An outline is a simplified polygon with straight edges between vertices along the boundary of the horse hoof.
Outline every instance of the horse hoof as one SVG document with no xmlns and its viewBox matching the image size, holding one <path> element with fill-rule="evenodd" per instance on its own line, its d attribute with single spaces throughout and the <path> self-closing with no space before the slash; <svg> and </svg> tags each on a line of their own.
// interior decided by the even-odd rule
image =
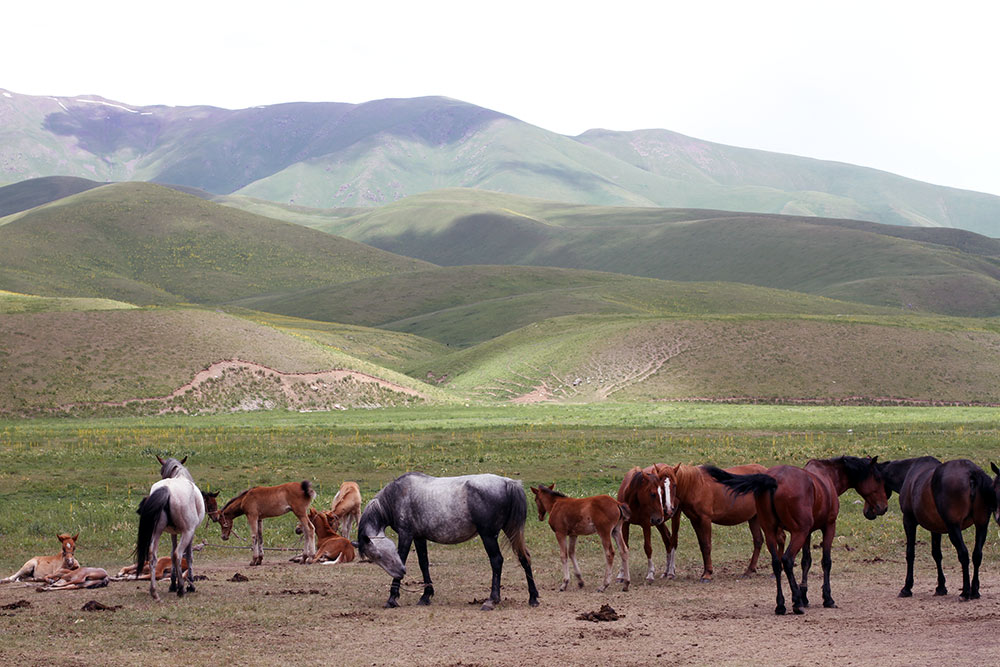
<svg viewBox="0 0 1000 667">
<path fill-rule="evenodd" d="M 664 576 L 669 580 L 673 580 L 676 578 L 675 574 L 668 574 Z"/>
<path fill-rule="evenodd" d="M 822 605 L 826 608 L 838 608 L 836 604 L 833 600 L 828 600 L 830 601 L 824 601 L 824 605 Z"/>
<path fill-rule="evenodd" d="M 622 590 L 623 592 L 627 592 L 629 590 L 630 586 L 630 582 L 625 582 L 625 583 Z"/>
<path fill-rule="evenodd" d="M 804 612 L 802 608 L 800 607 L 793 607 L 793 613 L 797 615 L 802 615 Z"/>
<path fill-rule="evenodd" d="M 786 613 L 786 609 L 784 605 L 778 605 L 775 609 L 775 614 L 778 615 L 785 615 Z"/>
<path fill-rule="evenodd" d="M 973 592 L 970 596 L 970 599 L 976 600 L 974 599 L 980 599 L 980 594 L 977 590 L 977 592 Z"/>
<path fill-rule="evenodd" d="M 481 611 L 493 611 L 495 604 L 492 600 L 488 600 L 481 606 Z"/>
<path fill-rule="evenodd" d="M 712 583 L 712 578 L 708 577 L 704 577 L 700 578 L 699 583 Z"/>
<path fill-rule="evenodd" d="M 944 587 L 940 587 L 935 590 L 935 596 L 943 596 L 948 594 L 948 589 Z"/>
<path fill-rule="evenodd" d="M 430 598 L 421 597 L 418 602 L 418 606 L 428 606 L 432 603 L 431 602 Z"/>
<path fill-rule="evenodd" d="M 560 586 L 558 590 L 560 591 L 558 592 L 563 592 L 566 590 L 568 582 L 563 582 Z"/>
<path fill-rule="evenodd" d="M 904 588 L 899 592 L 898 597 L 901 598 L 907 598 L 912 597 L 912 591 L 909 589 Z"/>
<path fill-rule="evenodd" d="M 191 593 L 195 592 L 195 589 L 194 585 L 190 584 L 189 584 L 186 589 L 187 593 Z"/>
<path fill-rule="evenodd" d="M 398 608 L 399 604 L 397 600 L 391 598 L 384 604 L 384 608 Z"/>
<path fill-rule="evenodd" d="M 532 607 L 538 607 L 539 605 L 539 600 L 536 598 L 529 600 L 529 606 Z"/>
<path fill-rule="evenodd" d="M 577 585 L 580 589 L 584 588 L 584 582 L 581 580 L 579 580 Z"/>
</svg>

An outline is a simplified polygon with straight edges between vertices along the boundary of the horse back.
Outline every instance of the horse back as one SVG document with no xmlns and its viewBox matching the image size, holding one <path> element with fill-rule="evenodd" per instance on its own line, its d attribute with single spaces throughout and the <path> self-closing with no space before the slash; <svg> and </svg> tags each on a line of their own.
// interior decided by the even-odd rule
<svg viewBox="0 0 1000 667">
<path fill-rule="evenodd" d="M 734 525 L 748 521 L 757 513 L 755 498 L 752 494 L 734 495 L 722 484 L 711 477 L 703 466 L 698 466 L 696 475 L 684 485 L 678 484 L 678 501 L 681 509 L 688 515 L 692 514 L 710 518 L 712 522 L 721 525 Z M 724 469 L 725 471 L 734 475 L 743 475 L 767 473 L 767 468 L 758 464 L 745 464 Z"/>
<path fill-rule="evenodd" d="M 550 512 L 549 525 L 554 531 L 572 535 L 587 535 L 599 532 L 606 533 L 624 519 L 622 508 L 628 506 L 607 495 L 600 495 L 583 498 L 575 498 L 563 497 L 557 498 Z"/>
<path fill-rule="evenodd" d="M 987 523 L 996 503 L 992 488 L 992 481 L 981 468 L 966 458 L 943 463 L 934 470 L 930 480 L 930 487 L 934 505 L 946 531 L 948 525 L 957 525 L 963 529 L 974 523 L 978 524 Z"/>
<path fill-rule="evenodd" d="M 764 526 L 780 526 L 789 531 L 811 531 L 827 519 L 830 501 L 828 497 L 828 489 L 817 476 L 801 468 L 787 465 L 780 465 L 767 469 L 766 474 L 777 480 L 777 487 L 773 494 L 762 494 L 756 497 L 757 514 Z M 837 498 L 835 490 L 832 494 L 835 502 Z"/>
</svg>

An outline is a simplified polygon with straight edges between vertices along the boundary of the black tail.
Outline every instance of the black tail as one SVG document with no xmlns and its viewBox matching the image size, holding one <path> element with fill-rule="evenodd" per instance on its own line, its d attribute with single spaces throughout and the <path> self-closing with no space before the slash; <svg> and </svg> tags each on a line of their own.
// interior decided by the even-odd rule
<svg viewBox="0 0 1000 667">
<path fill-rule="evenodd" d="M 520 482 L 507 482 L 507 496 L 508 500 L 507 515 L 502 530 L 513 550 L 518 556 L 526 558 L 530 561 L 524 535 L 524 530 L 527 519 L 528 504 L 526 494 Z"/>
<path fill-rule="evenodd" d="M 166 514 L 168 524 L 170 523 L 169 502 L 169 488 L 161 487 L 140 502 L 137 512 L 140 516 L 136 548 L 137 572 L 141 573 L 144 566 L 148 561 L 150 555 L 149 550 L 155 527 L 162 514 Z"/>
<path fill-rule="evenodd" d="M 707 465 L 703 468 L 717 481 L 727 487 L 730 492 L 736 495 L 742 495 L 752 492 L 756 497 L 766 492 L 773 492 L 778 488 L 777 480 L 769 475 L 762 473 L 743 475 L 735 475 L 715 467 Z"/>
<path fill-rule="evenodd" d="M 984 503 L 991 514 L 996 511 L 998 499 L 993 488 L 993 480 L 982 470 L 977 467 L 970 472 L 970 484 L 971 488 L 970 493 L 973 501 L 979 494 L 982 498 Z"/>
<path fill-rule="evenodd" d="M 316 492 L 313 490 L 311 482 L 308 480 L 303 480 L 301 483 L 301 488 L 304 495 L 305 496 L 311 499 L 315 498 Z"/>
</svg>

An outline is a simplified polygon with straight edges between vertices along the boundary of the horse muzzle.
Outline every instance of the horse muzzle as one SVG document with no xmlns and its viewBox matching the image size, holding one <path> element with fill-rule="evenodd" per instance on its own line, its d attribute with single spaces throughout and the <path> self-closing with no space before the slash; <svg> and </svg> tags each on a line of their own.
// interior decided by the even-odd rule
<svg viewBox="0 0 1000 667">
<path fill-rule="evenodd" d="M 888 509 L 887 505 L 882 506 L 877 508 L 866 505 L 863 511 L 864 516 L 869 520 L 873 520 L 879 516 L 884 515 Z"/>
</svg>

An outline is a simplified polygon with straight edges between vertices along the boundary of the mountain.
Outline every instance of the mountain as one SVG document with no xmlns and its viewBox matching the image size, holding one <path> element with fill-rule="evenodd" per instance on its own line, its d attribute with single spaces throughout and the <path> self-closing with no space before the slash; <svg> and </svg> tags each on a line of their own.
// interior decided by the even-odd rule
<svg viewBox="0 0 1000 667">
<path fill-rule="evenodd" d="M 961 230 L 911 228 L 828 218 L 754 214 L 712 210 L 581 206 L 473 190 L 445 190 L 418 195 L 360 214 L 314 220 L 314 227 L 383 249 L 440 265 L 505 264 L 587 269 L 675 281 L 722 281 L 788 290 L 885 307 L 967 316 L 1000 316 L 1000 241 Z"/>
<path fill-rule="evenodd" d="M 960 228 L 1000 237 L 1000 197 L 926 184 L 868 168 L 714 144 L 663 130 L 624 132 L 593 130 L 576 137 L 560 135 L 488 109 L 444 97 L 379 100 L 361 104 L 297 103 L 231 110 L 208 107 L 134 106 L 97 97 L 37 97 L 0 90 L 0 181 L 19 181 L 42 176 L 67 175 L 100 181 L 147 180 L 318 208 L 380 205 L 434 189 L 464 186 L 581 204 L 699 208 L 846 218 L 886 223 Z"/>
<path fill-rule="evenodd" d="M 266 293 L 333 284 L 386 273 L 410 271 L 428 267 L 428 263 L 395 255 L 325 233 L 247 213 L 147 182 L 105 185 L 0 219 L 0 289 L 27 294 L 114 299 L 139 304 L 214 303 Z"/>
</svg>

